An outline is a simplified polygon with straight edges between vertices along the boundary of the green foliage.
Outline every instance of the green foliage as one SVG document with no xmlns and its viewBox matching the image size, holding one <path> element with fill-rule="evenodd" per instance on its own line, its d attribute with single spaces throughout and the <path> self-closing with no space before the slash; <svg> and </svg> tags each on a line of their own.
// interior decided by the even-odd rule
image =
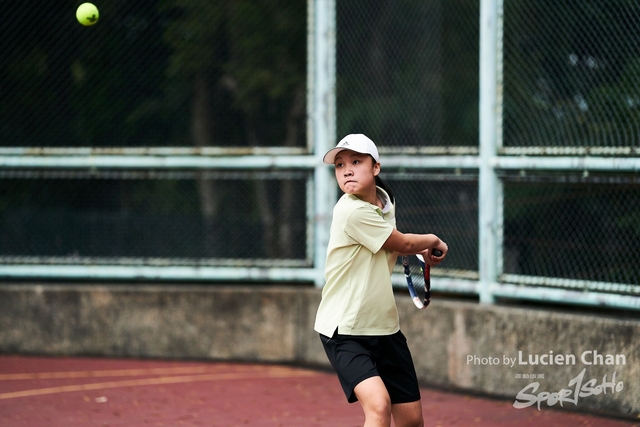
<svg viewBox="0 0 640 427">
<path fill-rule="evenodd" d="M 163 0 L 161 10 L 174 16 L 164 32 L 164 39 L 172 51 L 166 72 L 165 97 L 174 108 L 181 103 L 171 103 L 171 99 L 186 101 L 192 97 L 194 90 L 206 91 L 214 145 L 255 145 L 283 145 L 286 118 L 294 107 L 297 91 L 304 90 L 306 79 L 306 7 L 304 2 L 272 1 L 251 1 L 215 2 Z M 243 124 L 245 128 L 229 126 L 234 121 Z M 194 83 L 199 78 L 202 85 L 195 89 Z M 187 104 L 181 104 L 188 109 L 192 107 Z"/>
</svg>

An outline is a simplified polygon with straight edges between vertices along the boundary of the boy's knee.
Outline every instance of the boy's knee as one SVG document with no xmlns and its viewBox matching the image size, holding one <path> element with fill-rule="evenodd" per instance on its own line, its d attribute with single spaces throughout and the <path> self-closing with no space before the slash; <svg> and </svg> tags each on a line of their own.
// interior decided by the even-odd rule
<svg viewBox="0 0 640 427">
<path fill-rule="evenodd" d="M 374 419 L 383 422 L 390 422 L 391 416 L 391 403 L 388 397 L 381 396 L 372 398 L 367 399 L 366 403 L 362 405 L 365 413 L 365 417 L 372 420 Z"/>
<path fill-rule="evenodd" d="M 369 405 L 373 411 L 373 412 L 386 415 L 391 415 L 391 403 L 389 399 L 382 396 L 380 398 L 376 398 L 373 402 L 369 402 Z"/>
</svg>

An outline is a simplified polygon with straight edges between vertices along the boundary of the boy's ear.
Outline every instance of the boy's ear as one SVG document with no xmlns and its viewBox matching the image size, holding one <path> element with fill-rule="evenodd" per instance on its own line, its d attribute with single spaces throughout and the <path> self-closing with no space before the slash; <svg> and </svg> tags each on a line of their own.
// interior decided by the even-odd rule
<svg viewBox="0 0 640 427">
<path fill-rule="evenodd" d="M 376 175 L 377 177 L 380 172 L 380 166 L 381 166 L 379 162 L 375 163 L 374 162 L 373 170 L 373 174 L 375 178 Z"/>
</svg>

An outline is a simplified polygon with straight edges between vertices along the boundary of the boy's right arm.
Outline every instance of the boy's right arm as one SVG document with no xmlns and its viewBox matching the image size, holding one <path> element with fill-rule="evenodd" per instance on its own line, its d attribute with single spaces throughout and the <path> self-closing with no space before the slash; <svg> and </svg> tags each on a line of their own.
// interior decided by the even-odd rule
<svg viewBox="0 0 640 427">
<path fill-rule="evenodd" d="M 401 255 L 409 255 L 418 254 L 429 255 L 429 258 L 440 261 L 446 257 L 448 250 L 448 245 L 434 234 L 419 234 L 401 233 L 395 228 L 389 237 L 382 246 L 384 249 L 397 252 Z M 432 249 L 439 249 L 443 254 L 439 257 L 434 257 L 430 254 Z"/>
</svg>

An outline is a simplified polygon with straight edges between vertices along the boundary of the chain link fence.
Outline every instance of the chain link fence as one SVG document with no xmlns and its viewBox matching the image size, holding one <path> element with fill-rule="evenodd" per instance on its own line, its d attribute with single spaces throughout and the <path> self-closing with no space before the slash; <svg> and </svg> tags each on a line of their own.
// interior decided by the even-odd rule
<svg viewBox="0 0 640 427">
<path fill-rule="evenodd" d="M 307 234 L 311 225 L 307 219 L 305 205 L 309 173 L 283 170 L 275 172 L 231 171 L 70 171 L 11 171 L 0 174 L 0 186 L 2 190 L 2 237 L 0 247 L 4 262 L 101 264 L 206 265 L 273 265 L 309 267 L 311 255 L 307 249 Z M 302 199 L 303 209 L 293 208 Z M 203 199 L 207 201 L 207 209 L 202 209 Z"/>
<path fill-rule="evenodd" d="M 534 280 L 542 285 L 569 288 L 577 287 L 582 289 L 618 292 L 622 289 L 627 293 L 640 295 L 640 275 L 637 268 L 640 243 L 640 231 L 637 210 L 640 200 L 640 180 L 638 176 L 628 175 L 593 174 L 586 176 L 564 172 L 554 174 L 504 175 L 505 186 L 504 209 L 505 221 L 504 244 L 504 272 L 512 282 L 530 283 Z"/>
<path fill-rule="evenodd" d="M 457 153 L 477 153 L 478 141 L 478 93 L 479 3 L 466 1 L 355 0 L 337 2 L 336 20 L 337 24 L 337 125 L 338 135 L 360 132 L 365 133 L 380 145 L 382 153 L 445 153 L 455 147 Z"/>
<path fill-rule="evenodd" d="M 308 75 L 322 68 L 308 69 L 311 9 L 329 0 L 291 1 L 116 0 L 97 5 L 101 16 L 96 26 L 83 27 L 74 19 L 78 3 L 35 0 L 28 5 L 12 2 L 1 3 L 0 112 L 0 266 L 237 266 L 298 271 L 322 267 L 314 255 L 318 220 L 313 139 L 309 134 Z M 632 159 L 639 154 L 638 136 L 640 36 L 636 24 L 640 8 L 635 2 L 574 1 L 536 2 L 500 0 L 499 100 L 496 163 L 534 157 L 535 167 L 496 166 L 500 191 L 497 282 L 541 290 L 557 288 L 622 295 L 640 295 L 639 258 L 640 216 L 637 212 L 640 183 L 636 169 L 615 170 L 618 158 Z M 397 227 L 406 232 L 436 232 L 452 249 L 446 263 L 432 272 L 441 279 L 478 283 L 480 270 L 479 211 L 484 202 L 479 195 L 480 84 L 481 1 L 341 0 L 335 1 L 335 137 L 364 132 L 380 146 L 383 175 L 397 193 Z M 584 155 L 595 156 L 615 166 L 593 171 L 581 164 Z M 202 159 L 229 159 L 223 167 L 211 166 Z M 277 162 L 297 156 L 302 163 L 282 166 Z M 97 159 L 109 158 L 108 166 L 97 166 Z M 566 166 L 548 166 L 558 159 Z M 259 166 L 257 156 L 268 157 Z"/>
<path fill-rule="evenodd" d="M 607 2 L 594 0 L 563 2 L 529 2 L 506 0 L 504 4 L 503 70 L 504 94 L 503 102 L 502 153 L 512 155 L 561 155 L 636 156 L 640 153 L 637 98 L 640 79 L 640 31 L 635 23 L 640 15 L 640 5 L 635 2 Z M 596 172 L 578 169 L 562 171 L 512 171 L 501 173 L 504 184 L 504 216 L 503 281 L 572 289 L 640 295 L 639 258 L 640 216 L 637 211 L 640 188 L 637 174 Z"/>
<path fill-rule="evenodd" d="M 296 146 L 305 148 L 306 10 L 305 2 L 240 0 L 236 1 L 126 0 L 96 1 L 101 17 L 94 26 L 84 27 L 76 21 L 75 10 L 81 2 L 36 0 L 28 6 L 13 2 L 1 2 L 0 12 L 4 18 L 0 30 L 0 74 L 2 102 L 0 109 L 0 140 L 3 146 L 68 147 Z"/>
<path fill-rule="evenodd" d="M 573 154 L 638 155 L 640 146 L 638 141 L 640 110 L 638 94 L 638 82 L 640 78 L 640 29 L 637 24 L 640 14 L 640 5 L 633 1 L 608 2 L 599 0 L 550 2 L 533 2 L 504 0 L 504 109 L 503 143 L 507 154 Z"/>
<path fill-rule="evenodd" d="M 225 2 L 158 0 L 96 2 L 101 17 L 94 26 L 84 27 L 76 21 L 75 11 L 80 2 L 50 2 L 38 0 L 30 4 L 2 2 L 0 77 L 0 143 L 8 155 L 34 154 L 50 161 L 46 169 L 13 169 L 0 171 L 0 258 L 4 264 L 22 263 L 140 265 L 242 265 L 310 267 L 311 259 L 309 246 L 308 187 L 311 172 L 300 170 L 216 170 L 187 167 L 169 171 L 135 167 L 136 156 L 152 155 L 157 147 L 167 147 L 169 156 L 198 155 L 214 148 L 239 147 L 234 153 L 248 154 L 260 147 L 285 147 L 283 154 L 306 152 L 306 5 L 302 2 L 278 1 L 241 1 Z M 96 168 L 86 164 L 73 169 L 54 163 L 63 156 L 85 155 L 123 155 L 122 167 Z M 18 147 L 42 147 L 24 153 Z"/>
</svg>

